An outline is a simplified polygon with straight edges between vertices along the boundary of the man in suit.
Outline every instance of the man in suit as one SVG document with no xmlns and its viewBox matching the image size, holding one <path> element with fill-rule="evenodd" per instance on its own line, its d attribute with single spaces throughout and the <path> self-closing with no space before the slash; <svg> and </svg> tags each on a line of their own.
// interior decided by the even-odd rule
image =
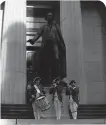
<svg viewBox="0 0 106 125">
<path fill-rule="evenodd" d="M 48 24 L 46 24 L 41 27 L 40 28 L 37 32 L 33 39 L 29 39 L 28 42 L 31 42 L 29 43 L 33 44 L 38 40 L 41 35 L 42 37 L 42 42 L 40 50 L 37 54 L 37 60 L 36 60 L 38 63 L 37 67 L 37 71 L 42 78 L 42 79 L 46 77 L 51 77 L 51 81 L 52 80 L 58 77 L 65 77 L 66 75 L 66 66 L 65 68 L 66 59 L 65 52 L 66 52 L 65 48 L 65 44 L 59 27 L 54 20 L 54 16 L 53 13 L 49 12 L 46 17 L 47 23 Z"/>
</svg>

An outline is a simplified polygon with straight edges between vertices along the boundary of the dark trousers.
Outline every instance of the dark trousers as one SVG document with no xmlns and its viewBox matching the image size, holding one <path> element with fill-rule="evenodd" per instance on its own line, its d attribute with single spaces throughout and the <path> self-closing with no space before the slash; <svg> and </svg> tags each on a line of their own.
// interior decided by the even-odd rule
<svg viewBox="0 0 106 125">
<path fill-rule="evenodd" d="M 60 76 L 60 71 L 59 56 L 59 52 L 57 43 L 56 39 L 50 39 L 42 42 L 44 42 L 44 43 L 39 52 L 38 53 L 37 58 L 36 62 L 37 60 L 36 66 L 38 67 L 36 68 L 39 73 L 39 74 L 45 82 L 47 81 L 51 81 L 57 77 Z M 47 84 L 46 82 L 45 84 Z M 50 84 L 49 82 L 48 84 Z"/>
</svg>

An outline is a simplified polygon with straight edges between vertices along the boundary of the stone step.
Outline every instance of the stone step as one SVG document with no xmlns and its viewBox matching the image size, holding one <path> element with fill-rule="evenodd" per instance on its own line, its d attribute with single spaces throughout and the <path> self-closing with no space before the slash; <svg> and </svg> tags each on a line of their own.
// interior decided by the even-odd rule
<svg viewBox="0 0 106 125">
<path fill-rule="evenodd" d="M 51 124 L 49 125 L 60 124 L 65 124 L 63 125 L 70 124 L 106 124 L 106 119 L 78 119 L 76 120 L 63 118 L 61 120 L 51 119 L 47 119 L 49 120 L 45 119 L 36 120 L 34 119 L 1 119 L 0 121 L 1 125 L 38 125 L 38 124 L 42 125 L 46 124 L 44 125 Z"/>
<path fill-rule="evenodd" d="M 12 104 L 7 105 L 2 104 L 1 107 L 1 118 L 4 119 L 12 119 L 16 118 L 19 119 L 17 118 L 22 119 L 33 119 L 34 117 L 33 115 L 33 111 L 31 105 L 18 104 L 14 105 L 16 104 L 12 105 L 14 104 L 10 105 Z M 106 118 L 106 105 L 79 105 L 78 112 L 78 119 L 91 119 L 98 118 L 96 119 L 101 118 Z M 51 118 L 52 116 L 53 118 L 53 114 L 55 117 L 55 110 L 54 112 L 53 108 L 49 109 L 46 113 L 45 111 L 45 115 L 51 116 L 50 115 L 52 114 Z M 64 109 L 65 111 L 63 111 L 62 112 L 63 117 L 65 114 L 68 118 L 69 116 L 68 107 L 66 108 L 68 109 Z M 70 116 L 71 118 L 71 114 L 70 112 Z M 66 113 L 66 110 L 68 110 L 67 111 Z"/>
</svg>

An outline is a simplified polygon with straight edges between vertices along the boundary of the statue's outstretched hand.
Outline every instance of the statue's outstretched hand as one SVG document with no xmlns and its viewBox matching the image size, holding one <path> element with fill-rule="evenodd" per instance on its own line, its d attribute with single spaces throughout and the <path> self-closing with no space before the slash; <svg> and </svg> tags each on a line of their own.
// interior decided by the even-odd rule
<svg viewBox="0 0 106 125">
<path fill-rule="evenodd" d="M 61 46 L 64 51 L 66 49 L 65 44 L 62 44 Z"/>
<path fill-rule="evenodd" d="M 27 42 L 31 43 L 29 44 L 34 44 L 33 40 L 31 39 L 30 38 Z"/>
</svg>

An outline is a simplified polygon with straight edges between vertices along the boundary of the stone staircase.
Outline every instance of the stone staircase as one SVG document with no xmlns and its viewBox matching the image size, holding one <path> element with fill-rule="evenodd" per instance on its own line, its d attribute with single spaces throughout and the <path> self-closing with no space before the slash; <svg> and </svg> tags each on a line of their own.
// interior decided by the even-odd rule
<svg viewBox="0 0 106 125">
<path fill-rule="evenodd" d="M 1 104 L 1 119 L 34 119 L 33 112 L 31 105 L 27 104 Z M 94 104 L 96 105 L 79 105 L 78 112 L 78 119 L 105 119 L 106 117 L 106 104 L 104 105 L 102 104 L 98 105 Z M 53 113 L 49 111 L 50 112 L 47 112 L 45 113 L 47 117 L 48 118 L 52 119 L 55 118 L 55 112 L 53 112 Z M 67 119 L 69 119 L 69 114 L 65 112 L 62 114 L 62 118 L 63 117 Z"/>
</svg>

